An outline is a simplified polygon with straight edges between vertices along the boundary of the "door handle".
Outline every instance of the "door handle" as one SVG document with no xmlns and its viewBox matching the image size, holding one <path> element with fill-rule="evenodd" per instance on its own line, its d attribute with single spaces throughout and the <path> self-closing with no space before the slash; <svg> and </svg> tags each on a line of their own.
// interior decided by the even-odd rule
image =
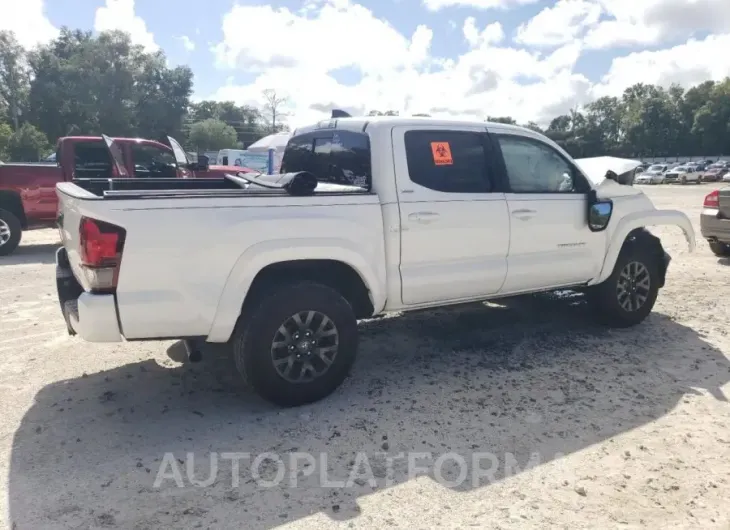
<svg viewBox="0 0 730 530">
<path fill-rule="evenodd" d="M 513 216 L 518 218 L 522 220 L 527 220 L 533 217 L 537 213 L 535 210 L 525 209 L 520 209 L 518 210 L 514 210 L 512 213 Z"/>
<path fill-rule="evenodd" d="M 435 212 L 416 212 L 408 215 L 409 220 L 418 222 L 423 223 L 428 223 L 433 221 L 440 216 Z"/>
</svg>

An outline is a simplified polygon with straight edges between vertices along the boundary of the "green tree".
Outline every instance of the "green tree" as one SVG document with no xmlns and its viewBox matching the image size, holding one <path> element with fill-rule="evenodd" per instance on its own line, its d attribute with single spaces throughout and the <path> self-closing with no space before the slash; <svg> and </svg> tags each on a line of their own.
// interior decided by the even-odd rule
<svg viewBox="0 0 730 530">
<path fill-rule="evenodd" d="M 9 159 L 13 161 L 28 162 L 33 162 L 39 160 L 50 151 L 50 146 L 45 135 L 35 127 L 28 123 L 24 123 L 19 129 L 12 133 L 8 140 L 7 150 Z"/>
<path fill-rule="evenodd" d="M 9 161 L 8 145 L 9 147 L 10 138 L 13 133 L 12 128 L 8 124 L 0 122 L 0 161 Z"/>
<path fill-rule="evenodd" d="M 156 138 L 163 133 L 175 135 L 180 132 L 183 118 L 187 110 L 192 89 L 192 73 L 187 67 L 167 68 L 163 53 L 146 53 L 142 47 L 131 43 L 129 35 L 118 31 L 101 33 L 95 38 L 91 33 L 63 28 L 58 38 L 29 55 L 32 77 L 29 100 L 31 120 L 51 139 L 70 134 L 107 134 L 117 136 L 139 136 Z"/>
<path fill-rule="evenodd" d="M 566 115 L 562 115 L 552 119 L 547 129 L 547 133 L 568 133 L 571 126 L 571 121 L 570 116 Z"/>
<path fill-rule="evenodd" d="M 193 74 L 189 67 L 177 67 L 172 69 L 166 68 L 164 55 L 160 52 L 153 55 L 146 54 L 140 61 L 142 67 L 137 76 L 136 83 L 135 111 L 137 119 L 137 129 L 139 133 L 152 138 L 156 138 L 162 135 L 179 136 L 182 130 L 184 117 L 188 107 L 193 84 Z"/>
<path fill-rule="evenodd" d="M 193 124 L 190 129 L 189 136 L 189 144 L 199 151 L 209 151 L 230 148 L 236 146 L 237 140 L 236 130 L 222 121 L 210 118 Z"/>
<path fill-rule="evenodd" d="M 488 116 L 486 121 L 491 122 L 497 123 L 501 123 L 513 125 L 515 125 L 518 123 L 513 118 L 508 116 L 498 117 Z"/>
<path fill-rule="evenodd" d="M 30 85 L 30 79 L 26 53 L 22 46 L 20 45 L 12 32 L 0 31 L 0 110 L 6 115 L 9 122 L 13 124 L 14 128 L 18 129 L 21 117 L 27 110 Z"/>
<path fill-rule="evenodd" d="M 713 86 L 707 100 L 695 113 L 692 130 L 703 153 L 710 154 L 722 154 L 730 151 L 730 78 L 726 78 L 722 83 L 718 83 Z"/>
<path fill-rule="evenodd" d="M 237 106 L 234 102 L 228 101 L 221 102 L 213 101 L 201 101 L 190 106 L 187 119 L 188 127 L 193 123 L 209 119 L 215 119 L 225 122 L 236 130 L 238 142 L 244 146 L 250 145 L 267 134 L 263 118 L 259 110 L 250 106 Z"/>
</svg>

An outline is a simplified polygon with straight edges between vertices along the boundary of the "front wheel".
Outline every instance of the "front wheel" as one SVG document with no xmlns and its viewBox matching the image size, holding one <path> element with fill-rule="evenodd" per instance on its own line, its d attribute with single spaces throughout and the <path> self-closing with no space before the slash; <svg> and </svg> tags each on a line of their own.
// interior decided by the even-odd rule
<svg viewBox="0 0 730 530">
<path fill-rule="evenodd" d="M 686 176 L 681 176 L 680 181 L 680 182 L 682 185 L 686 185 L 687 181 L 687 180 Z"/>
<path fill-rule="evenodd" d="M 242 377 L 257 393 L 272 403 L 287 407 L 302 405 L 322 399 L 336 390 L 348 375 L 355 359 L 358 345 L 357 323 L 352 307 L 336 290 L 310 281 L 280 286 L 274 293 L 262 298 L 252 310 L 244 312 L 232 339 L 235 362 Z"/>
<path fill-rule="evenodd" d="M 621 328 L 630 327 L 638 324 L 644 320 L 652 310 L 657 297 L 660 281 L 658 264 L 653 256 L 642 249 L 629 247 L 621 252 L 611 275 L 607 280 L 593 288 L 589 295 L 589 300 L 599 320 L 608 325 Z"/>
<path fill-rule="evenodd" d="M 9 255 L 17 248 L 21 240 L 22 234 L 22 227 L 19 219 L 12 213 L 6 210 L 0 209 L 0 256 Z"/>
</svg>

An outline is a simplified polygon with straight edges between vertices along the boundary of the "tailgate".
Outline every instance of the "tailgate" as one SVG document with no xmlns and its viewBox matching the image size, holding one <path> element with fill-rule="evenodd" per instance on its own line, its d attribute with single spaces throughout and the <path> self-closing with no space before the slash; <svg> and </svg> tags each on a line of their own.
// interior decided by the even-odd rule
<svg viewBox="0 0 730 530">
<path fill-rule="evenodd" d="M 719 190 L 719 217 L 727 219 L 730 219 L 730 187 L 726 187 Z"/>
</svg>

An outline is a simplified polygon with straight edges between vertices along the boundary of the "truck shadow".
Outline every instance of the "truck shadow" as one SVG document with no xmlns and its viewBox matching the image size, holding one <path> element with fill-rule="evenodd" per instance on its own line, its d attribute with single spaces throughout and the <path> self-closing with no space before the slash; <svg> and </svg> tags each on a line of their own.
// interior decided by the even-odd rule
<svg viewBox="0 0 730 530">
<path fill-rule="evenodd" d="M 10 255 L 0 257 L 0 266 L 8 265 L 29 264 L 51 264 L 55 263 L 55 254 L 56 250 L 60 245 L 60 243 L 48 244 L 22 244 Z"/>
<path fill-rule="evenodd" d="M 458 492 L 488 486 L 502 478 L 570 454 L 661 418 L 685 396 L 704 389 L 722 401 L 727 399 L 719 389 L 730 380 L 730 363 L 724 354 L 693 331 L 656 312 L 642 325 L 628 330 L 607 330 L 593 325 L 579 296 L 536 296 L 483 305 L 362 321 L 361 353 L 351 378 L 331 398 L 305 407 L 284 410 L 272 407 L 239 387 L 229 359 L 211 354 L 203 364 L 165 368 L 150 360 L 46 386 L 38 394 L 14 435 L 9 476 L 9 518 L 18 529 L 105 526 L 148 528 L 193 526 L 267 529 L 320 512 L 340 521 L 362 515 L 359 498 L 425 475 Z M 452 457 L 441 466 L 434 461 L 448 452 L 464 459 L 468 469 L 465 483 L 458 480 L 460 467 Z M 384 458 L 421 451 L 420 470 L 408 469 L 407 458 Z M 231 454 L 223 459 L 222 452 L 247 453 L 234 480 Z M 479 454 L 488 456 L 478 466 L 493 472 L 479 476 L 472 465 Z M 267 458 L 252 464 L 257 455 L 271 451 L 282 463 Z M 330 487 L 322 480 L 349 481 L 348 487 Z M 564 477 L 558 476 L 553 487 L 562 487 Z M 294 457 L 299 459 L 298 473 L 293 472 Z M 217 452 L 217 473 L 210 472 L 216 457 Z M 211 476 L 210 484 L 195 486 Z"/>
</svg>

